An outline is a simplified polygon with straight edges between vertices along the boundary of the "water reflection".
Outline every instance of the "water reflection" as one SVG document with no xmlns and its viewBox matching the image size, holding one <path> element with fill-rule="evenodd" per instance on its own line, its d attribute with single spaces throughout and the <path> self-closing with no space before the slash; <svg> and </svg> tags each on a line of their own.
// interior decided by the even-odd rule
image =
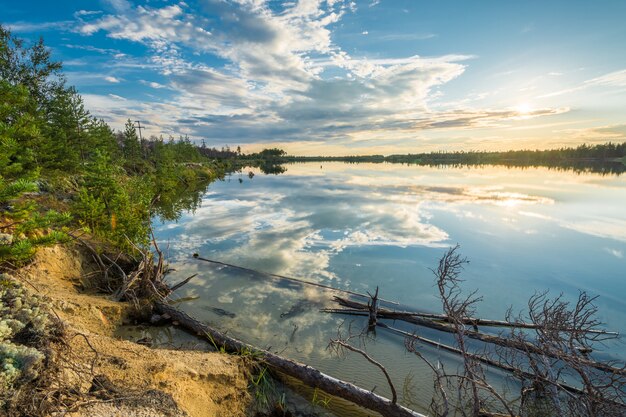
<svg viewBox="0 0 626 417">
<path fill-rule="evenodd" d="M 385 381 L 356 358 L 336 359 L 324 349 L 342 319 L 317 311 L 332 304 L 332 293 L 322 289 L 272 280 L 224 267 L 217 268 L 190 258 L 196 251 L 202 256 L 262 271 L 310 279 L 336 287 L 361 292 L 381 286 L 382 296 L 421 310 L 440 311 L 429 267 L 434 267 L 444 248 L 458 243 L 471 262 L 464 274 L 466 289 L 477 289 L 485 297 L 477 314 L 488 318 L 501 319 L 509 306 L 521 311 L 534 291 L 548 289 L 574 299 L 580 289 L 599 296 L 600 318 L 613 330 L 626 332 L 625 270 L 626 224 L 623 208 L 626 203 L 626 178 L 536 168 L 520 170 L 499 167 L 447 168 L 377 164 L 322 163 L 291 164 L 283 175 L 264 175 L 259 169 L 250 168 L 256 175 L 239 177 L 243 180 L 213 183 L 194 213 L 186 213 L 177 221 L 154 225 L 162 247 L 166 247 L 177 271 L 171 278 L 175 282 L 195 272 L 200 274 L 180 296 L 195 298 L 180 305 L 188 312 L 248 341 L 320 367 L 324 371 L 385 393 Z M 409 372 L 416 376 L 418 403 L 427 406 L 433 383 L 427 370 L 404 352 L 401 337 L 380 332 L 367 349 L 397 375 L 399 387 Z M 624 361 L 624 345 L 607 345 L 597 355 Z M 446 336 L 424 330 L 422 335 L 443 342 Z M 425 348 L 437 360 L 455 361 L 438 352 Z"/>
</svg>

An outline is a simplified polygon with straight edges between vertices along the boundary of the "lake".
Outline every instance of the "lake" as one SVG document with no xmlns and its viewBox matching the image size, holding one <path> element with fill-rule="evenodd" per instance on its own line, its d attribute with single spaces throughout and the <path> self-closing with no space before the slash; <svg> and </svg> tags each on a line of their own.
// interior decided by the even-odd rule
<svg viewBox="0 0 626 417">
<path fill-rule="evenodd" d="M 509 307 L 522 312 L 534 291 L 550 290 L 551 295 L 575 299 L 581 290 L 598 296 L 599 317 L 608 329 L 626 333 L 626 177 L 540 168 L 468 167 L 432 167 L 391 164 L 349 164 L 338 162 L 289 164 L 282 175 L 265 175 L 251 167 L 210 185 L 196 211 L 184 213 L 176 222 L 154 222 L 156 237 L 175 271 L 168 278 L 174 283 L 194 273 L 199 275 L 179 291 L 180 307 L 197 318 L 257 346 L 267 348 L 386 396 L 390 392 L 381 373 L 356 354 L 338 357 L 326 349 L 329 339 L 337 336 L 337 331 L 358 333 L 366 322 L 361 318 L 320 313 L 319 308 L 336 307 L 331 298 L 338 292 L 275 278 L 262 274 L 193 259 L 192 254 L 258 271 L 299 278 L 358 293 L 373 292 L 379 285 L 381 298 L 399 303 L 401 307 L 431 312 L 442 312 L 432 271 L 446 249 L 459 243 L 461 252 L 470 262 L 462 273 L 464 290 L 477 289 L 483 300 L 477 307 L 477 316 L 501 320 Z M 380 329 L 365 343 L 367 351 L 392 372 L 402 403 L 426 412 L 432 393 L 432 377 L 423 362 L 405 351 L 402 337 Z M 597 358 L 625 361 L 624 342 L 618 341 L 599 348 Z M 456 358 L 424 345 L 422 353 L 455 369 Z M 418 334 L 450 344 L 449 336 L 421 328 Z M 394 323 L 398 327 L 412 332 L 414 328 Z"/>
</svg>

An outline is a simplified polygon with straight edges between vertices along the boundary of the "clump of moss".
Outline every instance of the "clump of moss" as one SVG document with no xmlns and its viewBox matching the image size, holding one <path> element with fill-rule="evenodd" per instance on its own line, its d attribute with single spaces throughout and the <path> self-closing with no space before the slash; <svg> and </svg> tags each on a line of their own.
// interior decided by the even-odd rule
<svg viewBox="0 0 626 417">
<path fill-rule="evenodd" d="M 0 369 L 0 391 L 10 394 L 17 382 L 22 383 L 26 383 L 35 379 L 38 375 L 38 369 L 43 361 L 44 355 L 36 349 L 21 345 L 17 345 L 10 343 L 0 343 L 0 362 L 2 362 L 2 369 Z M 3 401 L 0 397 L 0 405 L 4 405 Z"/>
<path fill-rule="evenodd" d="M 37 379 L 45 359 L 45 347 L 49 338 L 49 333 L 53 327 L 49 316 L 40 297 L 27 291 L 19 282 L 7 275 L 0 273 L 0 410 L 6 408 L 14 393 L 19 389 Z"/>
</svg>

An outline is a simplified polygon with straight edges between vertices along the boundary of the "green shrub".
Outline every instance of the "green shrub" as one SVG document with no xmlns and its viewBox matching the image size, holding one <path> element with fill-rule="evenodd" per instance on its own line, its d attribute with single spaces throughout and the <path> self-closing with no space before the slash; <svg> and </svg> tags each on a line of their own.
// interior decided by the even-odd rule
<svg viewBox="0 0 626 417">
<path fill-rule="evenodd" d="M 66 242 L 69 238 L 65 231 L 64 226 L 68 224 L 71 220 L 69 213 L 59 213 L 53 210 L 50 210 L 42 214 L 38 213 L 34 204 L 28 203 L 18 204 L 19 208 L 13 212 L 11 220 L 15 222 L 11 243 L 4 243 L 0 244 L 0 264 L 6 263 L 10 263 L 16 266 L 20 266 L 29 261 L 34 254 L 38 246 L 46 246 Z"/>
</svg>

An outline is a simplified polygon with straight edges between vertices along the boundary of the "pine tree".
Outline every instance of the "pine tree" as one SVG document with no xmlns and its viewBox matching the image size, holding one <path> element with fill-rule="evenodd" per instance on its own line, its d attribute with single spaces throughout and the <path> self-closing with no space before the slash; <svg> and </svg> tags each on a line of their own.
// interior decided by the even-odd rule
<svg viewBox="0 0 626 417">
<path fill-rule="evenodd" d="M 142 154 L 141 149 L 141 145 L 138 138 L 134 124 L 129 118 L 125 126 L 123 141 L 123 152 L 125 160 L 125 167 L 135 173 L 139 172 L 139 168 L 141 164 Z"/>
</svg>

